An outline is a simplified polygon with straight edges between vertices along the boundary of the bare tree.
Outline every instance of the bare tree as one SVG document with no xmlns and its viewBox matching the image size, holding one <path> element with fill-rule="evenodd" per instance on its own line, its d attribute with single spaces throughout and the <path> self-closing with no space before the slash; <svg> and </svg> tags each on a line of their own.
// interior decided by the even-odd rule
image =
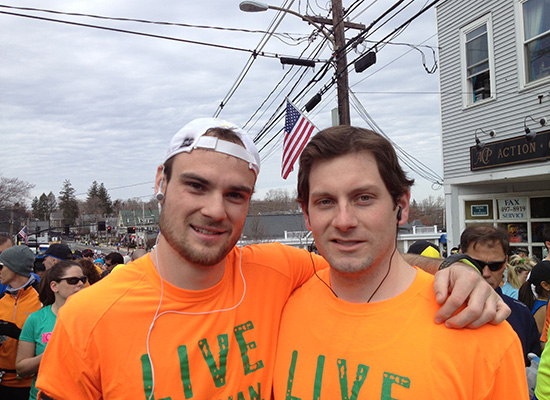
<svg viewBox="0 0 550 400">
<path fill-rule="evenodd" d="M 418 202 L 414 200 L 410 203 L 409 221 L 420 220 L 424 225 L 429 226 L 436 225 L 440 228 L 444 227 L 444 218 L 445 202 L 442 196 L 436 198 L 433 196 L 429 196 L 429 197 Z"/>
<path fill-rule="evenodd" d="M 296 199 L 296 190 L 292 195 L 285 189 L 278 188 L 269 190 L 263 200 L 255 200 L 251 202 L 249 209 L 249 214 L 253 215 L 258 214 L 276 213 L 295 212 L 301 211 Z"/>
<path fill-rule="evenodd" d="M 16 178 L 9 178 L 0 176 L 0 208 L 5 208 L 19 204 L 24 204 L 26 200 L 30 198 L 30 191 L 35 185 L 23 181 Z"/>
</svg>

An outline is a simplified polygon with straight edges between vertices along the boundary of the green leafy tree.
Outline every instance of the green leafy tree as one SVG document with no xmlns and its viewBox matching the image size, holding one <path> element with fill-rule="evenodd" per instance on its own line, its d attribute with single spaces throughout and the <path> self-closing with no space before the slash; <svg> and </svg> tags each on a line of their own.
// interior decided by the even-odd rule
<svg viewBox="0 0 550 400">
<path fill-rule="evenodd" d="M 74 225 L 75 222 L 79 215 L 79 211 L 78 202 L 75 195 L 75 190 L 72 186 L 69 180 L 65 180 L 59 197 L 59 208 L 63 213 L 63 225 Z"/>
</svg>

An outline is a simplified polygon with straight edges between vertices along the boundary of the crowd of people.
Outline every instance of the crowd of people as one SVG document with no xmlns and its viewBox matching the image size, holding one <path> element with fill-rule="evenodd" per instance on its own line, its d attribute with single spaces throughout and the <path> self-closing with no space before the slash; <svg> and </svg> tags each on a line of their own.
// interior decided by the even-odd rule
<svg viewBox="0 0 550 400">
<path fill-rule="evenodd" d="M 62 244 L 51 245 L 43 258 L 45 273 L 40 277 L 31 274 L 35 261 L 22 246 L 12 246 L 0 253 L 1 281 L 8 286 L 0 304 L 0 333 L 7 338 L 0 346 L 1 398 L 28 398 L 33 380 L 41 400 L 83 399 L 188 398 L 220 399 L 351 398 L 357 399 L 386 398 L 529 399 L 523 343 L 515 329 L 503 321 L 517 312 L 498 291 L 498 272 L 506 268 L 507 241 L 473 234 L 460 246 L 467 251 L 445 260 L 397 252 L 397 229 L 408 220 L 411 180 L 404 174 L 390 141 L 370 130 L 346 126 L 329 128 L 316 134 L 301 154 L 298 176 L 298 198 L 320 254 L 275 243 L 237 247 L 260 168 L 259 152 L 245 132 L 232 124 L 212 117 L 192 121 L 174 135 L 154 181 L 160 207 L 159 236 L 153 250 L 125 266 L 116 267 L 120 257 L 98 256 L 85 250 L 78 261 Z M 29 299 L 22 318 L 10 319 L 17 301 L 24 293 Z"/>
<path fill-rule="evenodd" d="M 487 281 L 503 299 L 510 308 L 511 313 L 507 320 L 518 336 L 522 345 L 524 361 L 529 373 L 532 366 L 538 368 L 539 360 L 548 339 L 548 329 L 550 325 L 550 310 L 547 308 L 550 294 L 550 227 L 542 230 L 542 239 L 545 244 L 547 255 L 542 261 L 530 256 L 528 249 L 522 247 L 510 248 L 508 231 L 491 226 L 479 225 L 469 227 L 462 233 L 460 243 L 456 252 L 458 258 L 463 258 L 476 267 Z M 538 400 L 550 398 L 550 352 L 546 352 L 543 358 L 543 366 L 540 379 L 529 382 L 532 399 L 536 399 L 535 392 L 539 394 Z M 424 241 L 419 241 L 410 246 L 409 252 L 426 255 L 426 249 L 430 249 L 432 257 L 439 257 L 434 244 Z"/>
<path fill-rule="evenodd" d="M 51 244 L 44 253 L 36 256 L 27 245 L 15 245 L 12 237 L 0 235 L 0 313 L 0 399 L 20 400 L 37 399 L 38 391 L 35 384 L 42 357 L 54 329 L 59 309 L 64 305 L 68 297 L 97 282 L 117 268 L 129 261 L 145 254 L 143 249 L 136 250 L 125 258 L 119 252 L 112 252 L 106 255 L 88 249 L 71 251 L 68 245 L 60 243 Z"/>
</svg>

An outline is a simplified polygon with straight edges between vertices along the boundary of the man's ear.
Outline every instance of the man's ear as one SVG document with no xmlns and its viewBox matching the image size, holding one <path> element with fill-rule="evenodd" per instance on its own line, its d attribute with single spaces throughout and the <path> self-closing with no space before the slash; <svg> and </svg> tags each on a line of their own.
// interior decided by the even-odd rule
<svg viewBox="0 0 550 400">
<path fill-rule="evenodd" d="M 403 225 L 408 222 L 409 213 L 410 191 L 406 190 L 408 191 L 405 192 L 398 198 L 397 202 L 396 213 L 401 213 L 400 214 L 400 217 L 397 222 L 399 225 Z M 399 212 L 399 207 L 401 207 L 401 211 Z"/>
<path fill-rule="evenodd" d="M 306 230 L 307 228 L 310 232 L 312 230 L 311 228 L 311 224 L 310 224 L 308 212 L 307 207 L 305 204 L 301 203 L 302 212 L 303 212 L 305 220 Z"/>
</svg>

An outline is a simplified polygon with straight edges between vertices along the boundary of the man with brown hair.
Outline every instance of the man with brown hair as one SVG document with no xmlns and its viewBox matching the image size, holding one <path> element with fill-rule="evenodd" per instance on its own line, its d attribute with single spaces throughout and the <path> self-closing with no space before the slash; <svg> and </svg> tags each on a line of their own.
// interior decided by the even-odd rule
<svg viewBox="0 0 550 400">
<path fill-rule="evenodd" d="M 477 266 L 484 278 L 502 298 L 511 309 L 511 313 L 507 320 L 520 338 L 523 350 L 525 365 L 531 365 L 527 354 L 532 353 L 540 356 L 541 350 L 537 325 L 527 306 L 521 302 L 503 294 L 500 285 L 503 280 L 503 276 L 508 260 L 509 245 L 507 232 L 501 229 L 484 225 L 474 225 L 465 229 L 461 235 L 460 242 L 460 247 L 463 253 L 469 256 L 472 263 Z"/>
<path fill-rule="evenodd" d="M 528 399 L 525 369 L 519 340 L 508 324 L 463 330 L 449 329 L 435 323 L 432 316 L 438 305 L 433 289 L 434 277 L 408 263 L 397 249 L 398 228 L 408 220 L 411 181 L 400 166 L 394 149 L 389 141 L 375 132 L 357 127 L 340 126 L 324 129 L 312 138 L 301 155 L 298 182 L 298 199 L 303 210 L 307 228 L 312 231 L 318 251 L 329 262 L 329 268 L 321 270 L 316 263 L 317 274 L 291 295 L 282 314 L 273 386 L 275 400 L 294 399 L 433 399 L 442 398 L 465 399 Z M 470 266 L 470 273 L 477 274 L 474 268 Z"/>
</svg>

